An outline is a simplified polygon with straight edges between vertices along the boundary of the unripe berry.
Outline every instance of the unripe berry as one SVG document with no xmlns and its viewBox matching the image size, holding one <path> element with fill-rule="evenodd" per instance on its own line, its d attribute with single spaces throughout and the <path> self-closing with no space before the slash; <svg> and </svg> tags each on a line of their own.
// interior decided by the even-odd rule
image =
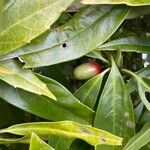
<svg viewBox="0 0 150 150">
<path fill-rule="evenodd" d="M 79 80 L 89 79 L 90 78 L 100 73 L 101 73 L 102 69 L 101 70 L 101 65 L 100 65 L 94 61 L 86 63 L 85 63 L 81 65 L 79 65 L 76 69 L 75 67 L 74 74 L 75 78 Z"/>
</svg>

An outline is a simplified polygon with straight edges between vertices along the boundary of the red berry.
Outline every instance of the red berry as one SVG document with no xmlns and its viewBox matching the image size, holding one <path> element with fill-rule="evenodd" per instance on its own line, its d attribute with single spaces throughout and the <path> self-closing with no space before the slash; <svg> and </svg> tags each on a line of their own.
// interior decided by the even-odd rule
<svg viewBox="0 0 150 150">
<path fill-rule="evenodd" d="M 79 80 L 89 79 L 90 78 L 100 73 L 101 73 L 102 69 L 100 64 L 99 64 L 94 61 L 86 63 L 85 63 L 81 65 L 79 65 L 76 69 L 75 67 L 74 74 L 75 78 Z"/>
</svg>

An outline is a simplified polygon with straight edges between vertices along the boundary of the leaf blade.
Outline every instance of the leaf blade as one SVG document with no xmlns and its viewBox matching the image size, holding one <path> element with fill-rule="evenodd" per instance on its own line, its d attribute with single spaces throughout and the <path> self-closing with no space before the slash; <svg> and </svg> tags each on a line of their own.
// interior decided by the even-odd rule
<svg viewBox="0 0 150 150">
<path fill-rule="evenodd" d="M 3 16 L 0 31 L 0 55 L 3 55 L 15 50 L 15 49 L 20 47 L 30 42 L 30 41 L 44 32 L 48 29 L 49 29 L 52 24 L 56 21 L 61 14 L 74 0 L 62 0 L 54 1 L 56 0 L 49 1 L 31 0 L 33 1 L 28 0 L 24 1 L 20 0 L 16 0 L 5 10 Z"/>
<path fill-rule="evenodd" d="M 20 63 L 18 61 L 14 60 L 7 60 L 9 61 L 4 61 L 0 62 L 0 79 L 15 87 L 16 88 L 21 88 L 28 91 L 41 95 L 43 95 L 48 96 L 48 97 L 53 99 L 56 100 L 56 98 L 47 87 L 46 84 L 39 80 L 32 72 L 33 71 L 22 69 Z"/>
<path fill-rule="evenodd" d="M 50 136 L 48 135 L 56 135 L 64 137 L 73 138 L 78 138 L 83 140 L 94 146 L 100 144 L 117 145 L 121 145 L 122 143 L 122 138 L 119 137 L 111 134 L 107 132 L 90 126 L 78 124 L 70 121 L 63 121 L 59 122 L 46 122 L 32 123 L 28 123 L 17 125 L 12 126 L 8 128 L 0 130 L 0 133 L 10 133 L 19 135 L 23 135 L 27 136 L 31 135 L 32 132 L 36 133 L 39 137 L 40 136 L 47 138 Z"/>
<path fill-rule="evenodd" d="M 59 28 L 44 35 L 35 41 L 35 45 L 31 43 L 31 47 L 29 43 L 29 45 L 20 50 L 21 54 L 20 58 L 24 63 L 25 61 L 25 67 L 28 68 L 32 67 L 45 66 L 59 63 L 76 59 L 84 55 L 93 50 L 103 43 L 104 42 L 114 33 L 124 20 L 127 14 L 128 14 L 129 8 L 127 7 L 123 7 L 101 6 L 97 6 L 95 7 L 87 7 L 85 8 L 71 19 L 70 22 L 67 23 L 63 26 Z M 45 39 L 44 44 L 37 48 L 38 44 L 37 41 L 40 41 L 41 44 L 43 40 L 43 38 Z M 110 20 L 113 20 L 113 23 L 110 27 L 109 24 Z M 91 13 L 93 14 L 92 18 L 88 15 Z M 63 44 L 67 45 L 63 48 Z M 50 44 L 49 41 L 54 41 Z M 46 46 L 45 48 L 45 44 L 47 44 Z M 94 29 L 95 31 L 92 30 Z"/>
</svg>

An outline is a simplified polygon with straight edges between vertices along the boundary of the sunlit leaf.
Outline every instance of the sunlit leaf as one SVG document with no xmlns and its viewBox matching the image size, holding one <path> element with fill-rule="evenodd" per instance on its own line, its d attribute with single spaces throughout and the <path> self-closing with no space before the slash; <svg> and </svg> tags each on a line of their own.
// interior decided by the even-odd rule
<svg viewBox="0 0 150 150">
<path fill-rule="evenodd" d="M 126 4 L 132 6 L 139 6 L 146 5 L 150 5 L 150 1 L 148 0 L 82 0 L 81 3 L 86 4 Z"/>
<path fill-rule="evenodd" d="M 0 134 L 7 133 L 15 134 L 18 135 L 27 136 L 31 135 L 32 132 L 36 133 L 37 135 L 42 137 L 46 139 L 48 139 L 49 135 L 54 135 L 71 138 L 77 138 L 81 139 L 94 146 L 101 144 L 112 145 L 121 145 L 122 143 L 122 138 L 119 137 L 111 134 L 105 131 L 89 126 L 85 125 L 81 125 L 73 122 L 67 121 L 63 121 L 61 122 L 44 122 L 30 123 L 15 125 L 5 129 L 0 130 Z"/>
<path fill-rule="evenodd" d="M 19 59 L 25 62 L 25 68 L 33 67 L 44 66 L 55 64 L 72 60 L 76 59 L 92 51 L 97 48 L 109 38 L 118 28 L 124 20 L 130 8 L 122 6 L 123 7 L 105 6 L 92 6 L 85 8 L 74 16 L 71 20 L 64 25 L 60 27 L 46 33 L 19 50 L 9 55 L 9 58 L 15 57 L 21 55 Z M 111 22 L 111 27 L 110 25 Z"/>
<path fill-rule="evenodd" d="M 56 21 L 63 11 L 65 11 L 67 7 L 72 4 L 74 0 L 41 0 L 16 0 L 12 2 L 10 1 L 11 4 L 8 3 L 9 6 L 5 8 L 0 28 L 0 55 L 3 55 L 10 52 L 15 50 L 15 49 L 20 47 L 30 42 L 30 41 L 44 32 L 49 29 L 52 24 Z"/>
<path fill-rule="evenodd" d="M 34 133 L 32 133 L 31 137 L 30 146 L 29 150 L 54 150 L 52 147 L 43 141 Z"/>
<path fill-rule="evenodd" d="M 31 70 L 23 69 L 22 70 L 22 66 L 18 61 L 14 60 L 7 60 L 9 61 L 4 61 L 0 62 L 0 79 L 15 87 L 16 88 L 20 88 L 37 94 L 42 95 L 48 96 L 48 97 L 53 99 L 56 100 L 56 98 L 50 91 L 47 87 L 46 84 L 39 80 L 34 74 Z"/>
</svg>

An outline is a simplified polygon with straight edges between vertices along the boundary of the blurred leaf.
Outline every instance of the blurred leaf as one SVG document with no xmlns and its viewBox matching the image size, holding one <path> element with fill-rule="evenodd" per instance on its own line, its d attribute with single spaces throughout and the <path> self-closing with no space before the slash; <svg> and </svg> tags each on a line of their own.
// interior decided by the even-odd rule
<svg viewBox="0 0 150 150">
<path fill-rule="evenodd" d="M 140 116 L 139 124 L 142 125 L 147 124 L 145 123 L 150 122 L 150 111 L 149 111 L 146 109 L 143 113 L 141 117 Z"/>
<path fill-rule="evenodd" d="M 104 71 L 100 74 L 99 74 L 86 82 L 86 83 L 79 88 L 75 94 L 76 97 L 80 100 L 81 100 L 82 103 L 88 106 L 93 109 L 95 105 L 98 98 L 98 97 L 100 90 L 103 78 L 104 75 L 106 75 L 104 74 L 108 72 L 108 69 Z"/>
<path fill-rule="evenodd" d="M 109 38 L 118 28 L 124 20 L 127 14 L 128 14 L 129 8 L 124 6 L 120 7 L 106 6 L 90 6 L 92 7 L 87 7 L 78 13 L 68 22 L 64 25 L 60 27 L 46 33 L 41 36 L 29 44 L 19 50 L 14 54 L 12 54 L 12 57 L 17 57 L 15 56 L 23 55 L 19 57 L 21 61 L 25 62 L 25 67 L 28 68 L 33 67 L 46 66 L 64 62 L 76 59 L 92 51 L 97 48 Z M 111 22 L 111 27 L 110 25 Z"/>
<path fill-rule="evenodd" d="M 51 93 L 50 89 L 47 88 L 46 84 L 41 81 L 33 74 L 31 70 L 23 69 L 22 70 L 22 66 L 18 61 L 14 60 L 7 60 L 9 61 L 4 61 L 0 62 L 0 79 L 15 87 L 16 88 L 20 88 L 30 92 L 36 93 L 36 94 L 48 96 L 50 98 L 56 100 L 56 97 Z"/>
<path fill-rule="evenodd" d="M 0 20 L 1 22 L 2 13 L 3 15 L 3 10 L 4 0 L 1 0 L 0 3 Z"/>
<path fill-rule="evenodd" d="M 131 19 L 136 18 L 141 16 L 150 14 L 150 6 L 138 6 L 136 7 L 132 7 L 127 17 L 127 19 Z"/>
<path fill-rule="evenodd" d="M 138 123 L 141 117 L 143 110 L 144 106 L 142 102 L 140 102 L 135 108 L 134 110 L 135 114 L 134 112 L 135 116 L 135 122 Z"/>
<path fill-rule="evenodd" d="M 48 142 L 51 146 L 57 150 L 69 150 L 70 147 L 73 141 L 73 139 L 69 139 L 56 136 L 50 136 L 49 138 L 49 142 Z"/>
<path fill-rule="evenodd" d="M 125 52 L 131 52 L 146 53 L 150 53 L 150 38 L 148 37 L 142 38 L 134 36 L 128 36 L 130 37 L 126 37 L 110 41 L 100 46 L 99 49 L 101 51 L 107 51 L 105 50 L 112 51 L 119 50 Z"/>
<path fill-rule="evenodd" d="M 139 6 L 146 5 L 150 5 L 150 1 L 148 0 L 82 0 L 81 3 L 86 4 L 126 4 L 132 6 Z"/>
<path fill-rule="evenodd" d="M 132 137 L 125 147 L 124 146 L 123 150 L 138 150 L 145 145 L 150 141 L 150 123 L 147 123 L 139 133 L 138 133 L 133 137 Z"/>
<path fill-rule="evenodd" d="M 52 147 L 43 141 L 34 133 L 32 133 L 31 138 L 30 146 L 29 150 L 54 150 Z"/>
<path fill-rule="evenodd" d="M 70 120 L 81 123 L 92 124 L 94 115 L 94 111 L 84 105 L 78 100 L 66 89 L 61 85 L 55 81 L 51 79 L 44 77 L 38 75 L 39 78 L 46 84 L 49 89 L 53 89 L 53 91 L 52 92 L 56 94 L 57 100 L 58 101 L 53 101 L 47 97 L 34 94 L 20 89 L 14 88 L 4 82 L 0 81 L 0 97 L 1 97 L 6 101 L 11 104 L 21 109 L 41 117 L 50 120 L 57 121 L 66 120 Z"/>
<path fill-rule="evenodd" d="M 20 123 L 23 121 L 24 117 L 23 112 L 20 110 L 16 108 L 11 106 L 3 100 L 1 98 L 0 101 L 0 128 L 8 126 L 13 124 Z"/>
<path fill-rule="evenodd" d="M 3 55 L 13 51 L 17 48 L 18 48 L 30 42 L 30 41 L 44 32 L 49 29 L 52 24 L 56 21 L 63 11 L 65 11 L 67 8 L 74 0 L 60 0 L 56 1 L 54 0 L 50 1 L 32 0 L 15 0 L 12 4 L 6 9 L 4 11 L 0 28 L 0 55 Z"/>
<path fill-rule="evenodd" d="M 105 131 L 89 126 L 85 125 L 81 125 L 70 121 L 62 121 L 60 122 L 44 122 L 30 123 L 15 125 L 5 129 L 0 130 L 0 134 L 7 133 L 15 134 L 18 135 L 27 136 L 31 135 L 32 132 L 36 133 L 37 135 L 42 137 L 46 139 L 48 139 L 49 135 L 55 135 L 63 137 L 71 138 L 77 138 L 81 139 L 94 146 L 101 144 L 112 145 L 121 145 L 122 143 L 122 138 L 119 137 L 111 134 Z"/>
<path fill-rule="evenodd" d="M 134 126 L 135 128 L 134 115 L 133 108 L 131 99 L 121 75 L 114 61 L 112 61 L 112 68 L 104 88 L 101 95 L 96 113 L 94 124 L 95 127 L 105 130 L 113 134 L 123 137 L 124 141 L 123 140 L 123 145 L 125 145 L 128 141 L 134 134 L 135 131 Z M 123 148 L 119 147 L 111 146 L 106 149 L 113 150 L 119 150 Z M 96 147 L 96 150 L 103 150 L 101 146 L 97 146 L 99 147 Z"/>
</svg>

